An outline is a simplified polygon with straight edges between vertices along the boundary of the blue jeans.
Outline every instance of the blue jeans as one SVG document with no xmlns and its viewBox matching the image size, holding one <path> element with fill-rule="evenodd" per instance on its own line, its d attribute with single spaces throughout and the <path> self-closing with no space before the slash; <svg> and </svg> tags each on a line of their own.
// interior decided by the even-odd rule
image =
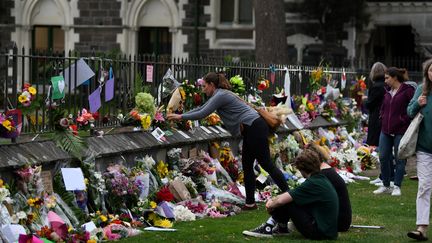
<svg viewBox="0 0 432 243">
<path fill-rule="evenodd" d="M 393 157 L 395 160 L 395 165 L 394 184 L 399 187 L 401 187 L 402 182 L 405 172 L 406 160 L 401 160 L 397 158 L 398 148 L 401 139 L 403 135 L 393 135 L 385 134 L 381 132 L 379 142 L 379 147 L 380 153 L 379 155 L 381 167 L 381 173 L 384 186 L 389 187 L 390 183 L 391 170 L 393 169 Z"/>
</svg>

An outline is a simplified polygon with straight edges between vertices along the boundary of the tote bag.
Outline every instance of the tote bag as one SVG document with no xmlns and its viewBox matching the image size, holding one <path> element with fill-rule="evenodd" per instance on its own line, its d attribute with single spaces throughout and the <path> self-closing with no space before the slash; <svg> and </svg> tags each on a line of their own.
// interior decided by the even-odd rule
<svg viewBox="0 0 432 243">
<path fill-rule="evenodd" d="M 419 111 L 418 113 L 412 121 L 402 138 L 399 144 L 398 151 L 398 159 L 406 159 L 409 157 L 414 155 L 416 150 L 417 139 L 418 139 L 419 126 L 422 121 L 424 116 Z"/>
</svg>

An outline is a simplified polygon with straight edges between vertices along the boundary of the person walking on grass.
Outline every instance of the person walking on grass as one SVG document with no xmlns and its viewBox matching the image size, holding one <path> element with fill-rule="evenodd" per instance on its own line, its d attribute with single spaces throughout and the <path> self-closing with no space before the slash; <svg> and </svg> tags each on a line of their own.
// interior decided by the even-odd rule
<svg viewBox="0 0 432 243">
<path fill-rule="evenodd" d="M 373 191 L 374 194 L 380 194 L 387 193 L 393 196 L 401 196 L 401 186 L 405 171 L 406 160 L 397 159 L 398 147 L 401 139 L 408 127 L 411 120 L 407 113 L 406 109 L 410 101 L 414 94 L 414 88 L 410 85 L 404 83 L 406 75 L 406 70 L 393 67 L 389 67 L 385 73 L 385 82 L 388 86 L 380 112 L 382 122 L 379 143 L 379 155 L 381 172 L 383 183 L 377 190 Z M 395 166 L 394 185 L 393 190 L 390 186 L 390 176 L 392 168 L 393 156 L 395 160 Z"/>
<path fill-rule="evenodd" d="M 239 97 L 229 90 L 231 85 L 222 73 L 209 72 L 205 75 L 202 90 L 209 98 L 205 104 L 195 109 L 183 114 L 176 114 L 172 113 L 167 115 L 167 120 L 198 120 L 206 117 L 215 111 L 218 113 L 226 127 L 233 136 L 243 135 L 242 159 L 242 163 L 244 174 L 244 181 L 246 193 L 246 201 L 243 210 L 249 210 L 258 208 L 255 202 L 256 179 L 254 171 L 254 161 L 257 160 L 260 166 L 269 174 L 271 178 L 280 189 L 282 191 L 288 191 L 288 185 L 283 174 L 271 160 L 270 155 L 268 138 L 269 132 L 269 128 L 265 120 L 251 107 Z M 242 133 L 239 127 L 243 128 Z"/>
<path fill-rule="evenodd" d="M 416 149 L 418 185 L 418 189 L 416 203 L 416 230 L 408 232 L 408 237 L 422 241 L 427 239 L 427 235 L 430 213 L 430 202 L 432 187 L 432 59 L 430 59 L 424 63 L 423 72 L 423 81 L 422 85 L 418 86 L 414 95 L 407 108 L 408 115 L 413 118 L 419 112 L 423 113 L 424 117 L 419 127 L 418 137 Z"/>
<path fill-rule="evenodd" d="M 267 222 L 252 230 L 246 230 L 242 233 L 247 236 L 258 237 L 271 237 L 280 233 L 279 226 L 287 227 L 288 220 L 292 220 L 298 231 L 306 238 L 315 240 L 336 239 L 338 236 L 338 216 L 339 206 L 338 197 L 334 187 L 324 174 L 320 173 L 320 168 L 321 162 L 317 153 L 310 149 L 305 149 L 296 158 L 294 164 L 306 180 L 296 188 L 292 190 L 279 195 L 277 197 L 270 199 L 266 202 L 266 208 L 268 212 L 277 223 L 276 225 L 272 225 Z"/>
</svg>

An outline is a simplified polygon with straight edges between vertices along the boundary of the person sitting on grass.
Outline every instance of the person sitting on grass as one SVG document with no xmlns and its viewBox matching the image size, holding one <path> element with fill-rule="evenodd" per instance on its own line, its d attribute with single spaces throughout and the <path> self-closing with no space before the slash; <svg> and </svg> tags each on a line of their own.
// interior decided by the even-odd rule
<svg viewBox="0 0 432 243">
<path fill-rule="evenodd" d="M 320 146 L 314 143 L 312 143 L 307 146 L 316 152 L 319 156 L 321 163 L 320 170 L 321 168 L 321 173 L 325 175 L 329 180 L 335 189 L 338 196 L 339 203 L 338 226 L 338 232 L 344 232 L 348 231 L 351 226 L 352 218 L 352 210 L 348 190 L 345 182 L 343 178 L 338 174 L 336 170 L 327 163 L 330 159 L 329 155 L 324 152 L 320 147 Z"/>
<path fill-rule="evenodd" d="M 317 240 L 332 239 L 336 239 L 338 235 L 338 221 L 339 203 L 337 194 L 333 186 L 326 176 L 320 173 L 320 168 L 321 162 L 317 153 L 311 149 L 305 149 L 299 154 L 294 163 L 297 168 L 306 179 L 303 183 L 296 188 L 288 192 L 281 194 L 274 198 L 270 199 L 266 202 L 266 207 L 268 212 L 277 223 L 276 227 L 267 221 L 253 230 L 246 230 L 242 233 L 247 236 L 260 237 L 271 237 L 274 235 L 282 235 L 278 232 L 287 232 L 287 222 L 291 219 L 299 232 L 307 238 Z"/>
</svg>

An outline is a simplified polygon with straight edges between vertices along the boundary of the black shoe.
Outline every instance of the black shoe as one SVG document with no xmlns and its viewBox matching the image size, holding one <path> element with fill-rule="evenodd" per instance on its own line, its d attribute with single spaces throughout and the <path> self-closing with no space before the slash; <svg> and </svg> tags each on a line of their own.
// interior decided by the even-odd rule
<svg viewBox="0 0 432 243">
<path fill-rule="evenodd" d="M 272 234 L 275 236 L 284 236 L 289 234 L 290 233 L 287 226 L 284 227 L 279 224 L 275 224 L 277 225 L 272 229 Z"/>
<path fill-rule="evenodd" d="M 265 223 L 252 230 L 246 230 L 242 232 L 244 235 L 249 236 L 261 238 L 269 238 L 273 237 L 272 234 L 272 228 L 275 226 Z"/>
</svg>

